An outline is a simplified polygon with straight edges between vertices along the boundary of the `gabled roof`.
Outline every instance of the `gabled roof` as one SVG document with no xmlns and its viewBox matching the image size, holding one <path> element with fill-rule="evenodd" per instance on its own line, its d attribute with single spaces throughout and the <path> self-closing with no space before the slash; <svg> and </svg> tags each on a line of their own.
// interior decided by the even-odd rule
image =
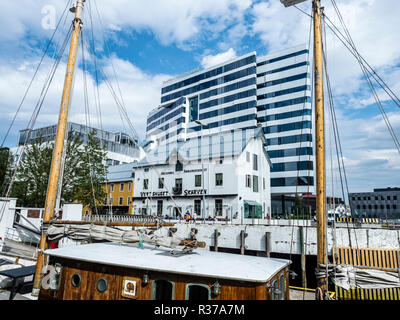
<svg viewBox="0 0 400 320">
<path fill-rule="evenodd" d="M 146 157 L 137 163 L 135 167 L 143 167 L 157 165 L 163 165 L 167 162 L 171 162 L 171 159 L 176 159 L 171 155 L 178 155 L 178 158 L 181 162 L 186 161 L 196 161 L 200 159 L 216 159 L 234 157 L 240 156 L 249 143 L 255 139 L 260 138 L 266 147 L 267 141 L 261 128 L 253 128 L 255 129 L 239 130 L 225 131 L 218 134 L 206 135 L 193 138 L 180 142 L 171 142 L 167 144 L 154 145 L 147 153 Z M 263 151 L 271 166 L 270 159 L 264 147 Z"/>
</svg>

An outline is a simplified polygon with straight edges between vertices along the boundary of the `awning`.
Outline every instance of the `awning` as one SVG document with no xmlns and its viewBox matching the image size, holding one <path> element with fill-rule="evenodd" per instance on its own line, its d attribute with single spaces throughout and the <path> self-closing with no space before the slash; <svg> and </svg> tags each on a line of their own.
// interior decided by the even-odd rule
<svg viewBox="0 0 400 320">
<path fill-rule="evenodd" d="M 244 200 L 244 204 L 246 204 L 250 206 L 258 206 L 262 207 L 262 205 L 257 202 L 253 201 Z"/>
<path fill-rule="evenodd" d="M 262 218 L 262 205 L 257 202 L 253 201 L 244 200 L 244 218 L 258 218 L 258 219 Z"/>
</svg>

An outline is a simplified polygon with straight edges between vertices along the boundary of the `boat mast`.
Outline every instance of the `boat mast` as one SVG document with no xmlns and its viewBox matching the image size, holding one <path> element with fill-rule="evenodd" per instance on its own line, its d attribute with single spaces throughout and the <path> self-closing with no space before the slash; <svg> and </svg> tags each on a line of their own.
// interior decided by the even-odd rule
<svg viewBox="0 0 400 320">
<path fill-rule="evenodd" d="M 323 50 L 322 43 L 321 20 L 322 9 L 320 0 L 312 0 L 313 12 L 314 42 L 314 88 L 315 110 L 315 130 L 316 166 L 316 207 L 317 229 L 317 270 L 318 274 L 317 281 L 317 293 L 322 293 L 322 297 L 318 294 L 316 298 L 325 298 L 327 291 L 327 277 L 321 267 L 327 263 L 326 217 L 326 207 L 325 203 L 326 199 L 325 152 L 324 117 L 324 104 L 323 81 Z M 307 1 L 305 0 L 280 0 L 285 7 L 289 7 Z"/>
<path fill-rule="evenodd" d="M 323 81 L 323 62 L 322 43 L 321 20 L 321 7 L 320 0 L 313 0 L 314 34 L 314 81 L 315 115 L 316 163 L 316 204 L 317 226 L 317 268 L 319 272 L 322 265 L 327 263 L 326 221 L 326 208 L 325 204 L 326 198 L 325 153 L 324 118 L 324 104 Z M 317 286 L 325 296 L 327 289 L 327 278 L 325 274 L 323 277 L 317 279 Z"/>
<path fill-rule="evenodd" d="M 60 176 L 65 135 L 67 127 L 68 114 L 69 110 L 71 94 L 73 82 L 75 65 L 81 32 L 81 28 L 82 22 L 81 18 L 85 0 L 77 0 L 75 7 L 70 10 L 75 13 L 75 17 L 73 21 L 73 28 L 64 85 L 58 123 L 49 179 L 43 221 L 44 225 L 49 222 L 53 218 L 58 187 Z M 34 295 L 38 295 L 40 290 L 42 269 L 44 264 L 44 257 L 43 252 L 47 247 L 46 235 L 42 233 L 37 257 L 37 261 L 32 294 Z"/>
</svg>

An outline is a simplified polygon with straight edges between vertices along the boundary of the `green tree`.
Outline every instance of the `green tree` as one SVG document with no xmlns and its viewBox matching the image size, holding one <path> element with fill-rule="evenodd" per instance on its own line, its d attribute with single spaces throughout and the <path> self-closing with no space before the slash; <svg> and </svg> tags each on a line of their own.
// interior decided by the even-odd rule
<svg viewBox="0 0 400 320">
<path fill-rule="evenodd" d="M 93 202 L 88 203 L 89 193 L 93 199 L 97 199 L 101 206 L 105 197 L 99 184 L 105 181 L 106 177 L 105 159 L 105 151 L 100 146 L 93 134 L 89 135 L 88 145 L 84 147 L 81 135 L 69 132 L 67 142 L 65 148 L 65 156 L 62 179 L 61 199 L 61 203 L 72 202 L 77 200 L 90 207 L 95 208 Z M 36 207 L 43 208 L 45 204 L 48 183 L 54 146 L 54 142 L 44 142 L 40 138 L 32 144 L 27 146 L 17 171 L 17 178 L 13 185 L 12 196 L 18 199 L 17 205 L 27 207 Z"/>
<path fill-rule="evenodd" d="M 52 143 L 44 142 L 39 138 L 36 142 L 26 147 L 18 168 L 17 169 L 16 181 L 14 183 L 12 196 L 18 198 L 17 204 L 20 206 L 24 206 L 40 208 L 44 207 L 46 195 L 53 149 Z"/>
<path fill-rule="evenodd" d="M 75 190 L 75 200 L 79 201 L 84 207 L 88 207 L 92 213 L 98 213 L 98 207 L 105 205 L 106 193 L 103 187 L 106 181 L 107 168 L 106 161 L 106 150 L 100 146 L 99 139 L 95 137 L 95 132 L 93 131 L 88 134 L 88 143 L 83 147 L 82 158 L 83 160 L 77 172 L 77 182 Z"/>
<path fill-rule="evenodd" d="M 0 151 L 0 196 L 5 196 L 10 179 L 11 174 L 12 162 L 12 157 L 9 148 L 1 148 Z"/>
</svg>

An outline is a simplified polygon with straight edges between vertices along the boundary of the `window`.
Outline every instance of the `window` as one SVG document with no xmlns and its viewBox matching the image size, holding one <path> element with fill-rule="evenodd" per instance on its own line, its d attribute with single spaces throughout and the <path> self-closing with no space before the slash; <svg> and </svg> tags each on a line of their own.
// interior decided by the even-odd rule
<svg viewBox="0 0 400 320">
<path fill-rule="evenodd" d="M 255 154 L 253 154 L 253 170 L 257 171 L 258 169 L 258 156 Z"/>
<path fill-rule="evenodd" d="M 202 214 L 201 209 L 201 200 L 194 200 L 194 212 L 198 215 Z"/>
<path fill-rule="evenodd" d="M 249 162 L 250 162 L 250 152 L 246 152 L 246 161 Z"/>
<path fill-rule="evenodd" d="M 286 290 L 286 280 L 283 274 L 281 274 L 279 279 L 279 283 L 280 293 L 281 291 L 280 295 L 280 299 L 283 300 L 285 299 L 285 294 L 284 294 Z"/>
<path fill-rule="evenodd" d="M 123 204 L 123 197 L 119 197 L 119 206 L 122 206 Z"/>
<path fill-rule="evenodd" d="M 393 196 L 393 200 L 397 200 L 397 196 Z"/>
<path fill-rule="evenodd" d="M 391 200 L 391 197 L 389 196 L 387 196 L 387 200 Z"/>
<path fill-rule="evenodd" d="M 157 279 L 152 281 L 152 300 L 173 300 L 174 298 L 174 286 L 173 282 L 161 279 Z"/>
<path fill-rule="evenodd" d="M 128 185 L 128 191 L 131 191 L 132 186 L 132 182 L 129 182 Z"/>
<path fill-rule="evenodd" d="M 180 177 L 179 179 L 175 179 L 175 187 L 173 189 L 174 194 L 177 195 L 182 193 L 182 189 L 183 181 Z"/>
<path fill-rule="evenodd" d="M 144 171 L 145 172 L 149 172 L 149 168 L 145 168 Z"/>
<path fill-rule="evenodd" d="M 253 176 L 253 192 L 259 192 L 259 187 L 258 176 Z"/>
<path fill-rule="evenodd" d="M 221 199 L 215 199 L 215 216 L 222 216 L 223 212 L 222 207 L 223 209 L 223 200 Z"/>
<path fill-rule="evenodd" d="M 251 175 L 246 175 L 246 187 L 251 188 Z"/>
<path fill-rule="evenodd" d="M 200 175 L 195 175 L 195 187 L 201 187 L 202 185 L 202 176 Z"/>
<path fill-rule="evenodd" d="M 187 284 L 186 287 L 186 300 L 190 300 L 201 301 L 210 300 L 211 298 L 211 290 L 207 285 L 199 284 Z"/>
<path fill-rule="evenodd" d="M 163 202 L 162 200 L 158 200 L 157 203 L 157 214 L 158 216 L 162 216 L 163 212 Z"/>
<path fill-rule="evenodd" d="M 109 205 L 113 205 L 113 199 L 111 196 L 109 199 Z"/>
<path fill-rule="evenodd" d="M 129 206 L 131 203 L 131 197 L 128 196 L 127 199 L 127 205 Z"/>
<path fill-rule="evenodd" d="M 263 178 L 263 190 L 267 189 L 266 188 L 266 180 L 267 179 Z"/>
<path fill-rule="evenodd" d="M 276 280 L 274 280 L 272 284 L 272 300 L 278 300 L 279 298 L 279 294 L 278 281 Z"/>
<path fill-rule="evenodd" d="M 148 181 L 149 183 L 148 179 L 144 179 L 143 182 L 143 189 L 146 189 L 147 191 L 148 187 Z"/>
<path fill-rule="evenodd" d="M 198 96 L 194 97 L 189 99 L 189 120 L 190 122 L 195 121 L 199 119 L 199 111 Z"/>
<path fill-rule="evenodd" d="M 114 184 L 110 184 L 110 192 L 114 192 Z"/>
<path fill-rule="evenodd" d="M 159 178 L 158 187 L 159 189 L 163 189 L 164 187 L 164 178 Z"/>
<path fill-rule="evenodd" d="M 183 171 L 183 164 L 178 160 L 175 167 L 175 171 Z"/>
<path fill-rule="evenodd" d="M 214 176 L 216 177 L 216 181 L 215 179 L 216 186 L 222 186 L 223 184 L 223 175 L 222 173 L 218 173 Z"/>
<path fill-rule="evenodd" d="M 120 183 L 120 192 L 123 192 L 124 190 L 124 183 Z"/>
</svg>

